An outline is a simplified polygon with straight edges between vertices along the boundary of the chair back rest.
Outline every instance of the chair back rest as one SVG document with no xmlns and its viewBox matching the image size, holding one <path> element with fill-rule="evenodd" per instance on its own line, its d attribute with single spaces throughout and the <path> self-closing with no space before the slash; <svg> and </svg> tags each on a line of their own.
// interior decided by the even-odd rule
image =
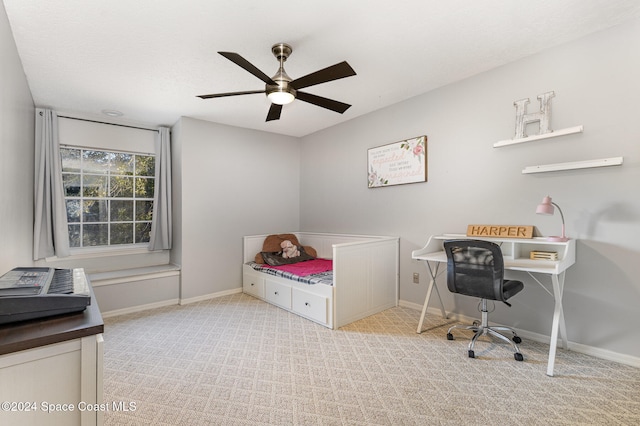
<svg viewBox="0 0 640 426">
<path fill-rule="evenodd" d="M 499 245 L 489 241 L 465 239 L 461 240 L 449 240 L 444 242 L 444 247 L 447 258 L 447 288 L 452 292 L 485 299 L 505 301 L 503 290 L 504 274 L 504 262 L 502 252 Z"/>
</svg>

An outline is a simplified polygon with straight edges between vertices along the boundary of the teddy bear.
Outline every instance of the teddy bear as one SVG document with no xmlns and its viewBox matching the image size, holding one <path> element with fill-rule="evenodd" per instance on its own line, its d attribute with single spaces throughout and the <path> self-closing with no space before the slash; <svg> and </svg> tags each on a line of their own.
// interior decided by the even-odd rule
<svg viewBox="0 0 640 426">
<path fill-rule="evenodd" d="M 264 240 L 261 252 L 258 252 L 255 257 L 255 262 L 259 264 L 265 264 L 266 262 L 262 253 L 271 253 L 276 254 L 277 252 L 278 257 L 282 257 L 282 248 L 281 243 L 286 240 L 289 240 L 292 244 L 298 248 L 300 252 L 300 256 L 296 257 L 296 259 L 304 257 L 305 254 L 312 258 L 317 258 L 317 251 L 311 246 L 303 246 L 298 240 L 295 234 L 289 233 L 284 234 L 276 234 L 268 235 Z"/>
<path fill-rule="evenodd" d="M 280 245 L 282 249 L 282 257 L 285 258 L 291 258 L 296 257 L 300 255 L 300 252 L 297 246 L 296 246 L 289 240 L 283 240 Z"/>
</svg>

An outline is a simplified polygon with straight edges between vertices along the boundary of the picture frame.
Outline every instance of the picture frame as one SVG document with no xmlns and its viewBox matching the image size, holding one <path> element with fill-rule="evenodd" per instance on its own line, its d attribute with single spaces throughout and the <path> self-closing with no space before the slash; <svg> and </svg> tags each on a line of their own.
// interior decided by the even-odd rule
<svg viewBox="0 0 640 426">
<path fill-rule="evenodd" d="M 427 135 L 422 135 L 417 137 L 381 146 L 368 149 L 368 160 L 367 164 L 368 184 L 368 188 L 374 188 L 404 184 L 414 183 L 427 182 Z"/>
</svg>

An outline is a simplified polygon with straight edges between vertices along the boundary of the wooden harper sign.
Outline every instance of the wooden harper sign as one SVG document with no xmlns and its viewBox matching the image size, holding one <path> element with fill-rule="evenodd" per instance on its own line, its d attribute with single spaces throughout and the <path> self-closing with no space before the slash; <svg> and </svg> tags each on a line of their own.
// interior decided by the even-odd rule
<svg viewBox="0 0 640 426">
<path fill-rule="evenodd" d="M 508 238 L 516 238 L 529 239 L 533 238 L 533 226 L 526 226 L 518 225 L 520 226 L 506 225 L 468 225 L 466 236 L 485 237 Z"/>
</svg>

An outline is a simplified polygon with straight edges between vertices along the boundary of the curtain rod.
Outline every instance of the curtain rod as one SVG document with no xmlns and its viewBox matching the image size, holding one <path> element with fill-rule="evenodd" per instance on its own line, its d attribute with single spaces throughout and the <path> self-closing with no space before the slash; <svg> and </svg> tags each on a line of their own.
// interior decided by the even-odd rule
<svg viewBox="0 0 640 426">
<path fill-rule="evenodd" d="M 95 120 L 85 119 L 81 118 L 73 117 L 58 115 L 59 118 L 63 118 L 83 121 L 96 123 L 116 126 L 137 129 L 158 132 L 158 130 L 156 129 L 152 129 L 134 126 L 113 123 L 103 122 Z"/>
<path fill-rule="evenodd" d="M 158 130 L 156 129 L 152 129 L 127 125 L 113 123 L 103 122 L 95 120 L 85 119 L 81 118 L 58 115 L 58 118 L 64 118 L 69 119 L 89 122 L 101 124 L 111 125 L 116 126 L 136 129 L 149 131 L 158 132 Z M 42 112 L 39 112 L 40 115 L 42 115 Z"/>
</svg>

